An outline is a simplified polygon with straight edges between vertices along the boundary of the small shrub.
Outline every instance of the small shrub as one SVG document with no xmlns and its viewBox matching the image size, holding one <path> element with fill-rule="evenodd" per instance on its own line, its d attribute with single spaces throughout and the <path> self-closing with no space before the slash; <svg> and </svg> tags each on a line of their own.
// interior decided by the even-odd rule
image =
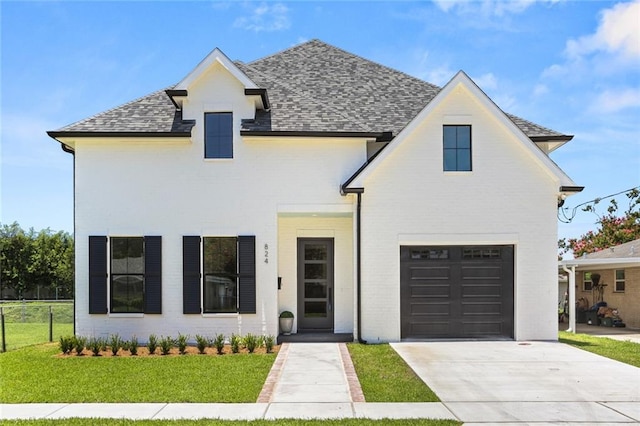
<svg viewBox="0 0 640 426">
<path fill-rule="evenodd" d="M 127 343 L 127 348 L 132 356 L 136 356 L 139 344 L 137 337 L 134 334 L 129 341 Z"/>
<path fill-rule="evenodd" d="M 169 336 L 165 337 L 161 337 L 159 344 L 161 350 L 161 354 L 164 355 L 168 355 L 173 347 L 174 345 L 174 339 L 173 339 Z"/>
<path fill-rule="evenodd" d="M 264 336 L 264 346 L 267 353 L 272 353 L 274 345 L 275 345 L 275 338 L 272 334 L 268 336 Z"/>
<path fill-rule="evenodd" d="M 149 352 L 149 354 L 153 354 L 155 353 L 158 346 L 158 339 L 156 335 L 155 334 L 151 334 L 148 339 L 147 348 Z"/>
<path fill-rule="evenodd" d="M 225 343 L 225 338 L 224 334 L 218 334 L 213 341 L 213 345 L 215 346 L 217 354 L 222 356 L 223 352 Z"/>
<path fill-rule="evenodd" d="M 91 337 L 93 338 L 89 338 L 87 342 L 87 346 L 94 356 L 99 356 L 102 346 L 102 339 L 98 337 Z"/>
<path fill-rule="evenodd" d="M 60 351 L 64 354 L 68 354 L 73 350 L 74 346 L 73 336 L 61 336 L 59 342 Z"/>
<path fill-rule="evenodd" d="M 255 350 L 259 345 L 259 341 L 260 341 L 259 337 L 251 333 L 249 333 L 244 337 L 243 342 L 244 346 L 245 346 L 249 353 L 253 353 Z"/>
<path fill-rule="evenodd" d="M 100 350 L 106 352 L 108 348 L 107 341 L 107 339 L 101 338 L 100 341 L 101 345 Z"/>
<path fill-rule="evenodd" d="M 85 347 L 86 342 L 86 338 L 85 338 L 81 336 L 76 336 L 72 339 L 74 340 L 73 345 L 77 355 L 82 355 L 82 353 Z"/>
<path fill-rule="evenodd" d="M 202 336 L 197 334 L 195 337 L 196 341 L 196 346 L 198 350 L 199 354 L 204 354 L 209 342 L 208 339 Z"/>
<path fill-rule="evenodd" d="M 180 354 L 183 355 L 185 354 L 187 346 L 187 342 L 189 337 L 188 335 L 183 335 L 180 333 L 178 333 L 178 336 L 176 341 L 178 348 Z"/>
<path fill-rule="evenodd" d="M 115 334 L 110 335 L 109 341 L 109 345 L 111 349 L 113 356 L 117 356 L 118 351 L 122 348 L 123 344 L 123 342 L 120 336 L 117 333 Z"/>
<path fill-rule="evenodd" d="M 232 353 L 237 354 L 235 353 L 239 353 L 241 344 L 242 344 L 242 340 L 241 336 L 234 334 L 232 334 L 230 341 L 231 345 Z"/>
</svg>

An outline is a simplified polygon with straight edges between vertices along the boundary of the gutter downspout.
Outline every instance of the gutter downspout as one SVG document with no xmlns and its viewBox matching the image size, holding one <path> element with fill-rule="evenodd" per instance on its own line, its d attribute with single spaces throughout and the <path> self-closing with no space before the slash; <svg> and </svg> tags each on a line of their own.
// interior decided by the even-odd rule
<svg viewBox="0 0 640 426">
<path fill-rule="evenodd" d="M 356 235 L 356 245 L 357 249 L 356 262 L 357 278 L 356 282 L 357 288 L 357 336 L 359 344 L 367 344 L 366 340 L 362 339 L 361 334 L 361 259 L 361 192 L 357 192 L 357 196 Z"/>
<path fill-rule="evenodd" d="M 568 273 L 569 275 L 568 289 L 569 293 L 569 328 L 565 331 L 569 332 L 576 333 L 576 320 L 575 279 L 575 265 L 571 265 L 571 269 L 568 269 L 566 265 L 562 265 L 564 271 Z"/>
</svg>

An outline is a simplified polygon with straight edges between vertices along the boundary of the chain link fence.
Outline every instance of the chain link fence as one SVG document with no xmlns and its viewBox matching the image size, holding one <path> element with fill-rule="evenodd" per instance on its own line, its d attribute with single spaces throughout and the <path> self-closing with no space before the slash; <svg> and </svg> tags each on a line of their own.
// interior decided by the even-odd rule
<svg viewBox="0 0 640 426">
<path fill-rule="evenodd" d="M 55 341 L 61 336 L 73 335 L 74 310 L 72 299 L 63 301 L 0 301 L 1 351 L 4 352 L 25 346 Z"/>
</svg>

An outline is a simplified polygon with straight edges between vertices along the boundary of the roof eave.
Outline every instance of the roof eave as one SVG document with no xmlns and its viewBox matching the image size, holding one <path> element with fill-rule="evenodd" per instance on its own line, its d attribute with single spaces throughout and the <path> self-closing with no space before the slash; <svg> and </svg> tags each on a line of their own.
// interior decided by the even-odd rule
<svg viewBox="0 0 640 426">
<path fill-rule="evenodd" d="M 123 132 L 119 131 L 115 132 L 95 131 L 47 131 L 47 133 L 51 138 L 56 139 L 63 137 L 112 137 L 116 138 L 129 137 L 143 137 L 166 138 L 182 138 L 191 136 L 191 131 L 173 132 Z"/>
</svg>

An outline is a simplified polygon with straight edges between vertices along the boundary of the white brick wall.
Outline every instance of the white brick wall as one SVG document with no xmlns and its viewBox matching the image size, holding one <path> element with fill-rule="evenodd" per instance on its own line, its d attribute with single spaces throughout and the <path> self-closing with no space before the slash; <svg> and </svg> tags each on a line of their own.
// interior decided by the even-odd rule
<svg viewBox="0 0 640 426">
<path fill-rule="evenodd" d="M 370 341 L 398 341 L 400 336 L 399 246 L 406 244 L 427 245 L 482 244 L 515 244 L 515 336 L 517 340 L 557 338 L 555 310 L 557 285 L 556 258 L 556 192 L 559 184 L 548 173 L 531 160 L 531 156 L 514 136 L 502 128 L 494 118 L 463 88 L 458 88 L 378 167 L 365 183 L 365 192 L 362 198 L 363 232 L 363 339 Z M 444 173 L 442 163 L 442 124 L 472 124 L 472 145 L 473 171 L 469 173 Z"/>
<path fill-rule="evenodd" d="M 153 141 L 102 139 L 76 141 L 76 159 L 76 267 L 77 330 L 78 334 L 103 336 L 116 332 L 125 337 L 135 334 L 143 341 L 151 333 L 174 336 L 178 333 L 202 334 L 250 332 L 276 334 L 278 309 L 278 205 L 312 206 L 314 212 L 322 214 L 325 206 L 332 212 L 338 207 L 345 211 L 352 211 L 352 200 L 339 194 L 339 185 L 365 161 L 365 140 L 263 140 L 245 141 L 239 135 L 240 119 L 253 117 L 253 105 L 244 94 L 243 89 L 226 70 L 217 65 L 215 78 L 201 78 L 189 92 L 189 102 L 185 104 L 184 117 L 197 119 L 192 142 Z M 88 315 L 88 235 L 126 236 L 161 235 L 163 239 L 163 260 L 162 315 L 133 316 Z M 182 314 L 182 239 L 183 235 L 219 236 L 256 235 L 257 315 L 221 315 L 208 317 Z M 223 110 L 233 110 L 235 127 L 234 160 L 204 160 L 202 115 L 218 105 Z M 345 233 L 351 220 L 342 218 L 329 225 L 341 238 L 340 251 L 351 244 Z M 350 328 L 345 304 L 353 304 L 352 294 L 340 304 L 340 319 L 335 324 L 342 329 Z M 314 221 L 310 216 L 304 223 L 305 228 L 314 229 Z M 264 244 L 269 246 L 268 263 L 264 262 Z M 351 283 L 341 281 L 341 288 L 347 292 Z M 350 269 L 341 270 L 341 275 L 351 275 Z M 328 229 L 320 218 L 320 229 Z"/>
</svg>

